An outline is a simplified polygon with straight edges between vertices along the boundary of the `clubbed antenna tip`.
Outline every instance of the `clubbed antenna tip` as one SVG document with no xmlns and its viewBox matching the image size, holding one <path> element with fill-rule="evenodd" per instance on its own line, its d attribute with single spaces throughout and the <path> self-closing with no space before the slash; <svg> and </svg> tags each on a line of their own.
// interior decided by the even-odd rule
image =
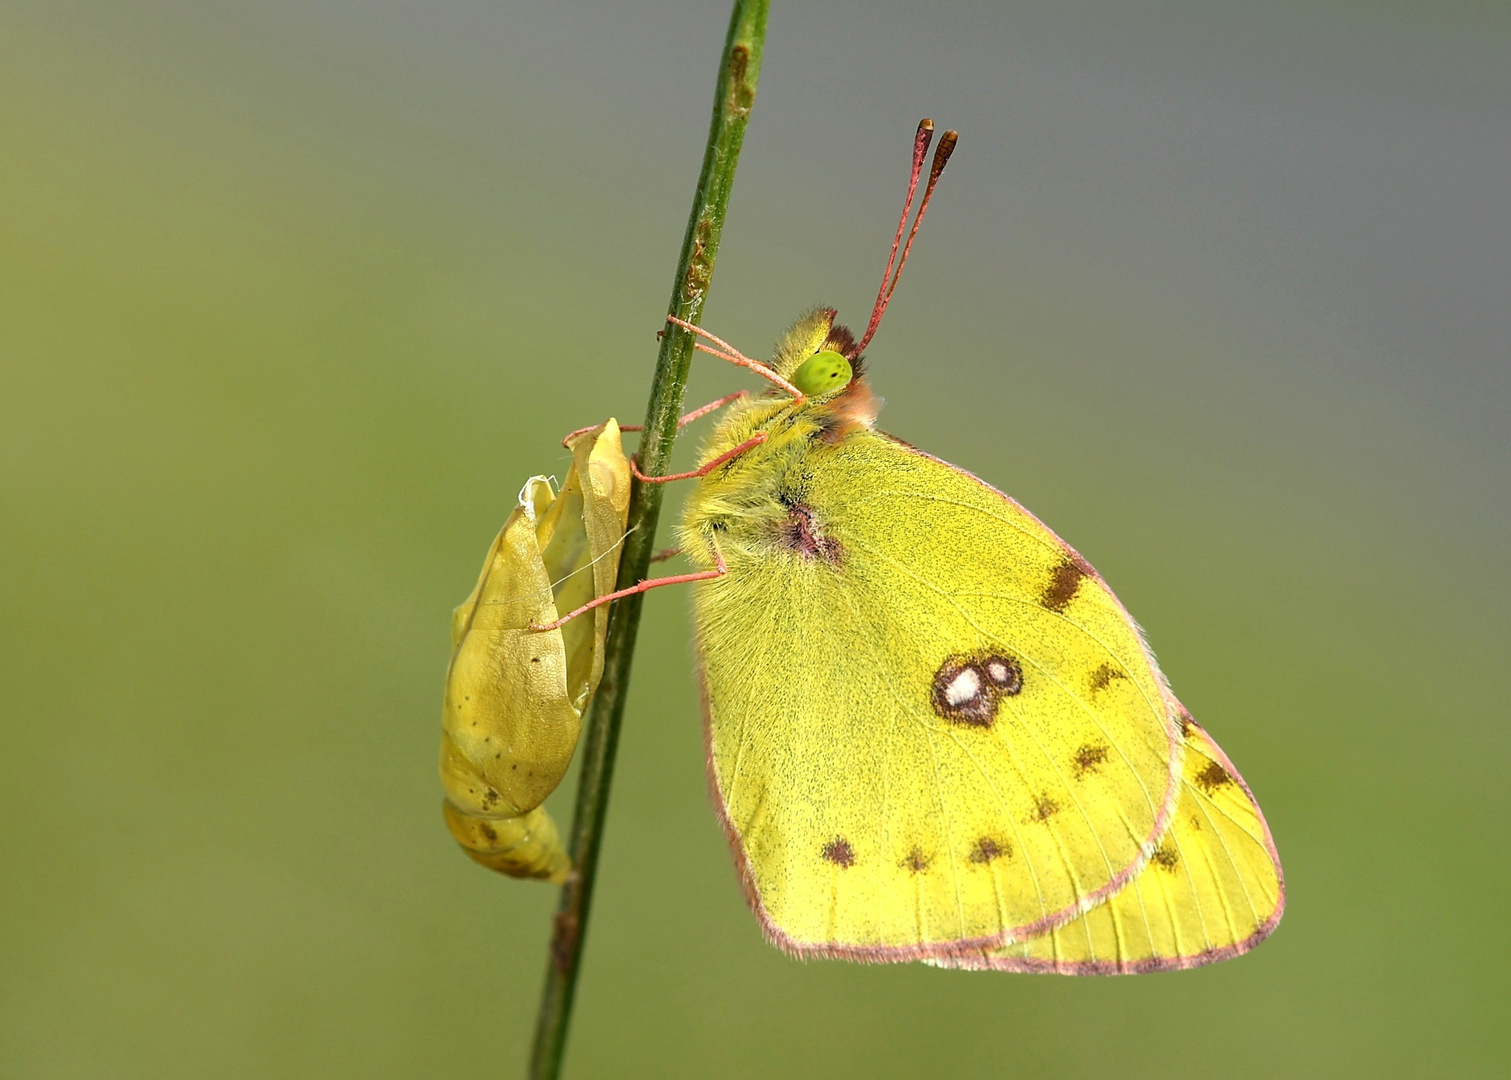
<svg viewBox="0 0 1511 1080">
<path fill-rule="evenodd" d="M 959 133 L 949 129 L 941 136 L 930 166 L 929 176 L 917 215 L 908 234 L 906 244 L 902 243 L 923 163 L 933 136 L 934 126 L 932 120 L 925 118 L 919 122 L 914 141 L 911 173 L 906 199 L 877 298 L 865 334 L 847 355 L 851 362 L 855 360 L 873 337 L 902 272 L 937 183 L 956 146 Z M 900 244 L 902 248 L 900 259 L 898 252 Z"/>
</svg>

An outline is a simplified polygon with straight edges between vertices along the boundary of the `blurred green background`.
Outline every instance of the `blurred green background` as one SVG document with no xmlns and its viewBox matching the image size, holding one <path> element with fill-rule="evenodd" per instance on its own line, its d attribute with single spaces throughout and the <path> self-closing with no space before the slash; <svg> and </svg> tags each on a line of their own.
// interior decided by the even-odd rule
<svg viewBox="0 0 1511 1080">
<path fill-rule="evenodd" d="M 1507 1071 L 1511 728 L 1507 727 L 1511 498 L 1511 10 L 1502 4 L 1129 4 L 778 4 L 706 324 L 758 354 L 799 310 L 823 301 L 864 323 L 900 201 L 912 126 L 925 113 L 963 138 L 871 360 L 885 428 L 1006 488 L 1088 555 L 1144 624 L 1181 696 L 1237 762 L 1265 807 L 1287 870 L 1290 909 L 1274 937 L 1247 958 L 1190 973 L 1084 980 L 790 961 L 760 941 L 706 800 L 684 592 L 649 597 L 567 1071 L 575 1077 L 1468 1077 Z M 17 1 L 0 12 L 0 1077 L 510 1077 L 522 1073 L 555 891 L 490 875 L 462 858 L 442 828 L 434 763 L 449 618 L 527 474 L 567 469 L 560 434 L 610 415 L 639 420 L 699 158 L 727 5 L 386 0 L 366 4 Z M 696 370 L 690 402 L 752 383 L 711 360 Z"/>
</svg>

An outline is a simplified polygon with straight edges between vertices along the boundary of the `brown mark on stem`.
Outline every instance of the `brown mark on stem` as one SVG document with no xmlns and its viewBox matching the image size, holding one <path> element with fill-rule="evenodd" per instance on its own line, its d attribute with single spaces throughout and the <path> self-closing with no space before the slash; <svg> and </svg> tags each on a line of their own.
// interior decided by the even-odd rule
<svg viewBox="0 0 1511 1080">
<path fill-rule="evenodd" d="M 701 218 L 696 225 L 694 233 L 694 245 L 684 280 L 683 291 L 686 301 L 691 303 L 699 299 L 706 291 L 711 280 L 713 266 L 708 250 L 712 240 L 713 222 L 707 218 Z"/>
<path fill-rule="evenodd" d="M 550 947 L 550 955 L 557 972 L 564 975 L 568 970 L 576 953 L 580 921 L 575 911 L 560 911 L 553 917 L 553 932 Z"/>
<path fill-rule="evenodd" d="M 737 45 L 731 50 L 730 63 L 731 86 L 729 98 L 726 107 L 731 118 L 741 118 L 749 114 L 754 98 L 754 89 L 748 83 L 746 78 L 750 55 L 749 50 L 743 45 Z"/>
</svg>

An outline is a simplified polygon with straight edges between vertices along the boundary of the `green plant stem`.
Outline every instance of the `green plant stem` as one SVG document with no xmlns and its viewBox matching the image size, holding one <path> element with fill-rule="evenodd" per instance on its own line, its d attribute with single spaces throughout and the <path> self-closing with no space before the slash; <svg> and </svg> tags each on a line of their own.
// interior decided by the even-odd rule
<svg viewBox="0 0 1511 1080">
<path fill-rule="evenodd" d="M 563 887 L 553 927 L 546 981 L 541 1001 L 529 1074 L 532 1080 L 555 1080 L 560 1072 L 578 976 L 643 597 L 640 593 L 614 603 L 607 632 L 604 672 L 587 720 L 570 844 L 574 873 Z M 713 272 L 737 162 L 757 85 L 769 0 L 736 0 L 719 70 L 710 132 L 667 312 L 698 325 Z M 665 325 L 638 455 L 639 466 L 648 476 L 666 473 L 694 350 L 691 332 Z M 628 588 L 647 578 L 665 485 L 636 483 L 633 487 L 617 588 Z"/>
</svg>

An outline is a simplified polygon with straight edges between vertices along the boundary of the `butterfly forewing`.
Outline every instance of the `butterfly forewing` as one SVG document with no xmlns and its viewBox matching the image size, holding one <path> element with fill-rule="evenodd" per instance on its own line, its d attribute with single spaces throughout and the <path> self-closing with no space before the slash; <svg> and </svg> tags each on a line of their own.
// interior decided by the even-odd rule
<svg viewBox="0 0 1511 1080">
<path fill-rule="evenodd" d="M 1167 717 L 1162 681 L 1131 620 L 1090 567 L 1030 514 L 970 475 L 875 433 L 862 430 L 834 446 L 811 440 L 750 454 L 740 473 L 769 480 L 769 491 L 743 481 L 743 512 L 718 522 L 730 572 L 697 590 L 698 639 L 704 674 L 713 780 L 754 903 L 774 941 L 792 950 L 886 960 L 931 955 L 1045 932 L 1115 892 L 1143 865 L 1170 818 L 1181 746 Z"/>
</svg>

